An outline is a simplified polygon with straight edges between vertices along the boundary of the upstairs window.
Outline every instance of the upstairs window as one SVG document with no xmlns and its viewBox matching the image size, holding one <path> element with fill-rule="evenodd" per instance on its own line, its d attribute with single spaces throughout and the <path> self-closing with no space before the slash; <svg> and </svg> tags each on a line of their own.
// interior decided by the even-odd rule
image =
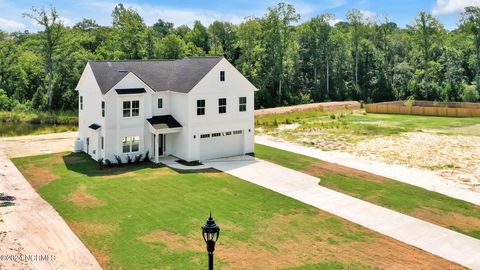
<svg viewBox="0 0 480 270">
<path fill-rule="evenodd" d="M 158 109 L 162 109 L 163 107 L 163 99 L 162 98 L 158 98 L 157 103 L 157 107 Z"/>
<path fill-rule="evenodd" d="M 197 100 L 197 115 L 205 115 L 205 100 Z"/>
<path fill-rule="evenodd" d="M 105 117 L 105 101 L 101 101 L 101 105 L 102 117 Z"/>
<path fill-rule="evenodd" d="M 104 147 L 104 138 L 102 135 L 101 140 L 101 148 L 103 151 Z"/>
<path fill-rule="evenodd" d="M 226 113 L 226 98 L 221 98 L 217 101 L 219 101 L 219 113 L 221 114 Z"/>
<path fill-rule="evenodd" d="M 225 71 L 220 71 L 220 81 L 225 81 Z"/>
<path fill-rule="evenodd" d="M 83 110 L 83 96 L 79 96 L 79 102 L 80 110 Z"/>
<path fill-rule="evenodd" d="M 129 101 L 124 101 L 123 104 L 123 117 L 130 117 L 131 115 L 131 102 Z"/>
<path fill-rule="evenodd" d="M 137 100 L 133 101 L 132 102 L 132 116 L 139 116 L 139 101 Z"/>
<path fill-rule="evenodd" d="M 246 105 L 247 101 L 246 97 L 239 97 L 239 111 L 242 112 L 246 111 Z"/>
<path fill-rule="evenodd" d="M 128 117 L 133 116 L 131 117 L 138 116 L 139 116 L 139 101 L 137 100 L 133 100 L 135 101 L 124 101 L 123 104 L 123 117 Z"/>
</svg>

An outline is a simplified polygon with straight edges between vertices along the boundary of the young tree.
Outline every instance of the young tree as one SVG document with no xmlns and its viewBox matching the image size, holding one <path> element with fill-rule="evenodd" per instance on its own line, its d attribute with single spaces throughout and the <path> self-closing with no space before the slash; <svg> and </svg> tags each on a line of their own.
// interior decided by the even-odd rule
<svg viewBox="0 0 480 270">
<path fill-rule="evenodd" d="M 44 8 L 38 9 L 32 6 L 31 13 L 25 13 L 24 16 L 33 19 L 37 24 L 42 25 L 44 29 L 42 33 L 41 33 L 43 45 L 43 52 L 45 60 L 45 69 L 47 85 L 47 91 L 48 105 L 49 109 L 52 109 L 52 101 L 54 78 L 54 54 L 57 48 L 60 44 L 62 35 L 64 31 L 63 25 L 55 8 L 56 7 L 51 6 L 49 14 Z"/>
</svg>

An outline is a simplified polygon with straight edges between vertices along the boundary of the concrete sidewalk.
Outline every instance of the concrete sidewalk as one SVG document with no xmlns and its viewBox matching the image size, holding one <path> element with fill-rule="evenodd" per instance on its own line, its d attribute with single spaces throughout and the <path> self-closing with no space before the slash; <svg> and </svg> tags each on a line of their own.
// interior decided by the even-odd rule
<svg viewBox="0 0 480 270">
<path fill-rule="evenodd" d="M 100 266 L 94 257 L 81 241 L 72 231 L 55 209 L 39 196 L 10 160 L 0 151 L 0 192 L 16 197 L 15 206 L 0 207 L 0 214 L 2 221 L 0 225 L 0 232 L 6 232 L 0 235 L 0 252 L 2 256 L 31 256 L 28 261 L 22 259 L 15 261 L 4 258 L 0 261 L 0 269 L 84 269 L 101 270 Z"/>
<path fill-rule="evenodd" d="M 323 187 L 318 185 L 319 179 L 303 173 L 261 160 L 244 156 L 210 161 L 205 164 L 250 182 L 261 186 L 308 204 L 393 238 L 472 269 L 480 269 L 480 240 L 438 226 L 349 196 Z"/>
<path fill-rule="evenodd" d="M 279 141 L 272 137 L 268 136 L 255 136 L 255 142 L 257 143 L 303 155 L 308 156 L 329 162 L 364 171 L 402 182 L 419 187 L 478 205 L 480 205 L 480 192 L 469 190 L 443 178 L 430 171 L 407 167 L 401 165 L 387 164 L 382 162 L 366 160 L 347 153 L 336 151 L 325 151 L 288 142 L 283 141 Z"/>
</svg>

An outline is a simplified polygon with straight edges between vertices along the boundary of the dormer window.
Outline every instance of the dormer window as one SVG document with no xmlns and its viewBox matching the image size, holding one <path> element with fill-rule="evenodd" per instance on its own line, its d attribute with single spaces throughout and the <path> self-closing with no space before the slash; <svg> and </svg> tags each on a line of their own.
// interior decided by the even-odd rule
<svg viewBox="0 0 480 270">
<path fill-rule="evenodd" d="M 220 71 L 220 81 L 225 81 L 225 71 Z"/>
</svg>

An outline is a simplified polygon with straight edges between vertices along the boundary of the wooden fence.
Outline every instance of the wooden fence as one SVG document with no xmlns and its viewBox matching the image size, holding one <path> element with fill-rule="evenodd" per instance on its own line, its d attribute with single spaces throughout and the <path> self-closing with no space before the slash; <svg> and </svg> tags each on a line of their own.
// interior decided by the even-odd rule
<svg viewBox="0 0 480 270">
<path fill-rule="evenodd" d="M 403 101 L 397 101 L 393 102 L 387 102 L 371 104 L 367 104 L 365 108 L 368 113 L 402 114 L 419 115 L 436 116 L 459 117 L 480 117 L 480 103 L 447 102 L 418 101 L 416 101 L 410 106 L 406 106 Z"/>
</svg>

